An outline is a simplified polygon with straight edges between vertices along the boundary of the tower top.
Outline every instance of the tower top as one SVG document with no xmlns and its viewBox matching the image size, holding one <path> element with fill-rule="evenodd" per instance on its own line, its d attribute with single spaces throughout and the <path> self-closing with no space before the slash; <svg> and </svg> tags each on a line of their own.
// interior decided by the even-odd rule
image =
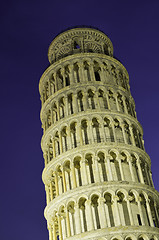
<svg viewBox="0 0 159 240">
<path fill-rule="evenodd" d="M 106 55 L 113 56 L 113 47 L 112 43 L 108 37 L 102 32 L 96 29 L 89 27 L 77 27 L 72 29 L 66 30 L 67 31 L 61 33 L 56 37 L 55 38 L 50 45 L 48 51 L 48 58 L 50 63 L 52 63 L 64 57 L 78 53 L 86 53 L 90 52 L 106 54 Z"/>
</svg>

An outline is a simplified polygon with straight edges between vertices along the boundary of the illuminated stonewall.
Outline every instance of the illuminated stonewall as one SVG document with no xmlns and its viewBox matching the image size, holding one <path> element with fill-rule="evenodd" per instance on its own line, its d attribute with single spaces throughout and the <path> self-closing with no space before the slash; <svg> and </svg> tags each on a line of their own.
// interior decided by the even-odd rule
<svg viewBox="0 0 159 240">
<path fill-rule="evenodd" d="M 58 35 L 51 44 L 48 51 L 50 65 L 41 77 L 39 87 L 42 102 L 41 119 L 44 132 L 41 143 L 45 161 L 45 166 L 42 176 L 46 191 L 47 205 L 44 212 L 47 222 L 49 233 L 49 240 L 76 240 L 80 239 L 89 240 L 159 240 L 159 194 L 154 188 L 151 173 L 151 161 L 144 148 L 142 127 L 136 117 L 135 104 L 130 92 L 128 73 L 122 64 L 113 57 L 113 46 L 110 40 L 104 33 L 92 28 L 74 28 Z"/>
</svg>

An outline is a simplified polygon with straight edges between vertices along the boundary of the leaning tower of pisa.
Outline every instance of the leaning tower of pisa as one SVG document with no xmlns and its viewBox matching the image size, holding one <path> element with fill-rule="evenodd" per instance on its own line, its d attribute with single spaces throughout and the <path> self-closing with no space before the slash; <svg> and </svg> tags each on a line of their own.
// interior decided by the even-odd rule
<svg viewBox="0 0 159 240">
<path fill-rule="evenodd" d="M 49 240 L 76 240 L 80 239 L 87 240 L 159 240 L 159 193 L 154 189 L 151 173 L 151 161 L 144 148 L 142 127 L 136 118 L 135 104 L 130 92 L 128 73 L 122 64 L 113 57 L 113 46 L 109 38 L 101 31 L 91 28 L 74 28 L 59 34 L 52 42 L 48 51 L 48 57 L 50 64 L 41 77 L 39 87 L 42 102 L 41 119 L 44 132 L 41 143 L 45 162 L 42 178 L 45 185 L 47 205 L 44 212 L 49 232 Z"/>
</svg>

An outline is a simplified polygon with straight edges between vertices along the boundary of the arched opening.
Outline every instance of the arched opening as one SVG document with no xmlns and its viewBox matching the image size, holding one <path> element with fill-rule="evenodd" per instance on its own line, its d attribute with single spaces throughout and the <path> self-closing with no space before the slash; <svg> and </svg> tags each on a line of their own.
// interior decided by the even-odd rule
<svg viewBox="0 0 159 240">
<path fill-rule="evenodd" d="M 114 142 L 114 137 L 113 132 L 110 121 L 108 118 L 104 118 L 104 128 L 106 137 L 106 141 L 110 142 Z"/>
<path fill-rule="evenodd" d="M 114 125 L 116 137 L 117 142 L 120 143 L 124 143 L 124 141 L 122 129 L 120 125 L 120 122 L 116 119 L 114 119 Z"/>
<path fill-rule="evenodd" d="M 68 108 L 69 114 L 73 114 L 74 113 L 73 110 L 73 97 L 72 93 L 68 95 Z"/>
<path fill-rule="evenodd" d="M 88 105 L 90 109 L 95 109 L 95 104 L 94 97 L 94 93 L 90 88 L 88 91 Z"/>
<path fill-rule="evenodd" d="M 122 192 L 118 192 L 117 197 L 118 195 L 118 205 L 120 216 L 121 222 L 123 226 L 127 226 L 130 225 L 130 219 L 128 210 L 127 206 L 127 202 L 126 202 L 124 194 Z"/>
<path fill-rule="evenodd" d="M 77 187 L 82 186 L 82 182 L 81 171 L 81 158 L 79 157 L 75 157 L 74 161 L 75 175 L 76 179 Z"/>
<path fill-rule="evenodd" d="M 101 180 L 104 181 L 108 181 L 107 172 L 106 168 L 105 157 L 104 153 L 100 152 L 99 154 L 98 152 L 98 158 L 99 172 L 103 174 L 100 174 Z"/>
<path fill-rule="evenodd" d="M 88 144 L 89 144 L 88 135 L 88 125 L 86 120 L 82 120 L 81 125 L 82 134 L 83 142 L 85 145 Z"/>
<path fill-rule="evenodd" d="M 81 224 L 82 232 L 86 232 L 87 230 L 87 225 L 86 216 L 85 205 L 86 199 L 84 198 L 80 198 L 79 202 L 80 216 Z"/>
<path fill-rule="evenodd" d="M 116 101 L 113 95 L 113 92 L 110 90 L 109 89 L 108 96 L 109 100 L 110 110 L 118 111 L 117 110 Z"/>
<path fill-rule="evenodd" d="M 91 81 L 90 71 L 89 70 L 89 66 L 87 62 L 84 62 L 84 72 L 85 80 L 87 81 Z"/>
<path fill-rule="evenodd" d="M 87 154 L 85 158 L 86 160 L 86 166 L 88 178 L 89 183 L 94 183 L 95 182 L 94 179 L 93 166 L 92 168 L 93 163 L 92 158 L 92 154 Z"/>
<path fill-rule="evenodd" d="M 56 156 L 60 155 L 60 149 L 59 136 L 58 132 L 56 132 L 55 137 L 55 152 Z"/>
<path fill-rule="evenodd" d="M 74 65 L 74 72 L 75 82 L 78 83 L 80 82 L 79 71 L 79 67 L 77 63 L 75 64 Z"/>
<path fill-rule="evenodd" d="M 106 98 L 104 95 L 104 91 L 100 89 L 99 88 L 98 95 L 100 107 L 102 109 L 108 109 L 108 106 Z"/>
<path fill-rule="evenodd" d="M 58 70 L 56 75 L 57 79 L 57 89 L 59 90 L 64 87 L 63 78 L 61 71 L 62 70 Z"/>
<path fill-rule="evenodd" d="M 93 195 L 91 199 L 92 212 L 93 216 L 94 223 L 95 229 L 100 229 L 101 228 L 100 225 L 99 213 L 98 208 L 98 201 L 99 197 L 97 195 Z"/>
<path fill-rule="evenodd" d="M 77 147 L 77 123 L 75 122 L 71 124 L 70 127 L 71 137 L 72 147 L 75 148 Z"/>
<path fill-rule="evenodd" d="M 71 177 L 70 174 L 71 176 L 70 162 L 68 161 L 66 162 L 65 163 L 63 166 L 65 176 L 66 186 L 67 191 L 72 189 Z"/>
<path fill-rule="evenodd" d="M 122 98 L 122 96 L 119 92 L 117 95 L 118 104 L 119 106 L 119 110 L 122 112 L 124 112 L 124 106 Z"/>
<path fill-rule="evenodd" d="M 60 118 L 64 118 L 65 114 L 64 113 L 64 108 L 65 106 L 64 101 L 64 97 L 62 97 L 59 101 L 59 106 Z"/>
<path fill-rule="evenodd" d="M 92 119 L 92 124 L 93 130 L 94 140 L 96 143 L 100 143 L 102 141 L 100 140 L 104 140 L 101 138 L 100 127 L 98 120 L 95 118 Z"/>
<path fill-rule="evenodd" d="M 67 209 L 69 218 L 70 232 L 71 236 L 75 235 L 76 231 L 75 233 L 75 213 L 74 202 L 72 201 L 73 202 L 69 202 L 68 205 Z"/>
<path fill-rule="evenodd" d="M 121 181 L 122 179 L 121 180 L 121 175 L 119 166 L 119 162 L 117 161 L 117 157 L 115 153 L 114 152 L 110 152 L 110 162 L 112 171 L 113 179 L 113 180 L 117 181 Z"/>
<path fill-rule="evenodd" d="M 64 127 L 61 132 L 62 139 L 62 143 L 63 151 L 64 152 L 68 150 L 67 136 L 67 131 L 66 127 Z"/>
<path fill-rule="evenodd" d="M 105 199 L 105 204 L 106 216 L 108 224 L 109 227 L 113 227 L 115 226 L 114 219 L 114 215 L 112 207 L 112 195 L 109 193 L 105 193 L 104 197 Z"/>
<path fill-rule="evenodd" d="M 81 92 L 80 90 L 77 94 L 78 106 L 79 111 L 84 111 L 83 98 L 82 90 Z"/>
</svg>

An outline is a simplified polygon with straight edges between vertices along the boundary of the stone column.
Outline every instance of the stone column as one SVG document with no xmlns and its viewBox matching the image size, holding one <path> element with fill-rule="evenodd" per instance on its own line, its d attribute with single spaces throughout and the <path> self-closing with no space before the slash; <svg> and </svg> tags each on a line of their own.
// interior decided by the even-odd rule
<svg viewBox="0 0 159 240">
<path fill-rule="evenodd" d="M 125 96 L 122 96 L 123 103 L 124 107 L 124 111 L 127 115 L 128 113 L 127 108 L 125 100 Z"/>
<path fill-rule="evenodd" d="M 150 208 L 149 199 L 146 199 L 146 206 L 149 220 L 151 228 L 152 227 L 154 227 L 154 221 L 153 223 L 152 213 Z"/>
<path fill-rule="evenodd" d="M 55 145 L 55 140 L 56 139 L 52 138 L 52 142 L 53 154 L 53 158 L 57 157 L 56 156 Z"/>
<path fill-rule="evenodd" d="M 58 177 L 56 172 L 54 172 L 55 178 L 55 182 L 56 196 L 60 195 L 59 194 L 59 190 L 58 183 Z"/>
<path fill-rule="evenodd" d="M 115 159 L 118 161 L 119 165 L 120 172 L 121 176 L 121 180 L 124 181 L 125 179 L 124 178 L 124 174 L 122 166 L 121 159 L 119 158 Z"/>
<path fill-rule="evenodd" d="M 93 160 L 93 162 L 92 166 L 93 164 L 92 168 L 93 166 L 93 171 L 94 179 L 96 183 L 99 182 L 100 182 L 100 176 L 98 164 L 98 158 L 97 156 L 93 157 L 92 162 Z"/>
<path fill-rule="evenodd" d="M 141 164 L 140 166 L 141 162 L 138 158 L 136 161 L 136 162 L 138 170 L 140 180 L 142 184 L 144 184 L 144 180 L 141 168 Z"/>
<path fill-rule="evenodd" d="M 66 185 L 65 173 L 63 165 L 62 168 L 62 176 L 63 182 L 64 192 L 68 191 L 67 190 Z"/>
<path fill-rule="evenodd" d="M 139 196 L 137 200 L 137 202 L 139 211 L 141 218 L 141 222 L 144 227 L 145 225 L 145 220 L 143 214 L 141 205 L 140 200 L 141 200 Z"/>
<path fill-rule="evenodd" d="M 59 236 L 59 240 L 63 240 L 62 228 L 61 223 L 61 218 L 59 214 L 58 213 L 57 219 L 58 217 L 58 224 Z"/>
<path fill-rule="evenodd" d="M 130 133 L 132 141 L 133 146 L 137 146 L 136 145 L 134 137 L 133 130 L 132 126 L 129 126 Z"/>
<path fill-rule="evenodd" d="M 73 63 L 72 63 L 69 65 L 68 66 L 70 72 L 69 77 L 70 75 L 70 84 L 71 86 L 74 82 L 74 78 L 73 67 Z"/>
<path fill-rule="evenodd" d="M 49 188 L 48 185 L 45 185 L 46 196 L 47 206 L 49 204 L 50 200 L 49 192 Z"/>
<path fill-rule="evenodd" d="M 128 161 L 130 171 L 131 175 L 132 181 L 135 182 L 135 178 L 133 170 L 132 161 L 132 157 L 129 156 L 127 161 Z"/>
<path fill-rule="evenodd" d="M 53 238 L 52 227 L 49 223 L 48 227 L 49 235 L 49 240 L 55 240 Z"/>
<path fill-rule="evenodd" d="M 117 108 L 117 112 L 118 110 L 120 113 L 120 109 L 117 97 L 117 94 L 115 92 L 113 95 L 115 99 Z"/>
<path fill-rule="evenodd" d="M 57 240 L 56 230 L 55 226 L 55 222 L 53 222 L 53 240 Z"/>
<path fill-rule="evenodd" d="M 81 223 L 80 218 L 80 214 L 79 210 L 80 212 L 78 204 L 76 203 L 74 207 L 75 209 L 75 215 L 74 213 L 75 219 L 75 224 L 76 222 L 75 226 L 76 230 L 76 234 L 80 234 L 81 232 Z"/>
<path fill-rule="evenodd" d="M 71 184 L 73 189 L 77 187 L 76 179 L 75 172 L 74 164 L 71 162 L 70 169 L 71 167 L 71 174 L 70 172 L 71 178 Z"/>
<path fill-rule="evenodd" d="M 47 153 L 45 151 L 43 155 L 44 156 L 45 166 L 46 168 L 47 162 Z"/>
<path fill-rule="evenodd" d="M 53 74 L 53 77 L 55 81 L 55 92 L 56 92 L 58 88 L 57 87 L 57 73 L 55 71 Z"/>
<path fill-rule="evenodd" d="M 124 123 L 120 124 L 120 125 L 122 129 L 123 136 L 125 144 L 128 144 L 126 136 Z"/>
<path fill-rule="evenodd" d="M 134 221 L 132 211 L 130 204 L 129 199 L 126 199 L 127 205 L 129 216 L 131 226 L 135 225 L 134 224 Z"/>
<path fill-rule="evenodd" d="M 109 95 L 108 91 L 106 91 L 106 94 L 105 94 L 107 102 L 108 108 L 108 110 L 111 110 L 109 100 L 108 94 Z"/>
<path fill-rule="evenodd" d="M 119 226 L 121 226 L 121 221 L 119 212 L 117 200 L 117 196 L 114 196 L 113 199 L 114 213 L 115 213 L 114 215 L 114 219 L 115 221 L 113 222 L 117 223 L 114 225 Z"/>
<path fill-rule="evenodd" d="M 51 202 L 53 199 L 53 195 L 52 182 L 50 182 L 49 186 L 50 184 L 50 192 Z"/>
<path fill-rule="evenodd" d="M 69 213 L 67 207 L 65 208 L 66 214 L 66 221 L 67 233 L 67 237 L 70 237 L 71 235 L 70 223 L 69 218 Z"/>
<path fill-rule="evenodd" d="M 109 181 L 113 181 L 113 177 L 112 172 L 110 160 L 110 156 L 106 156 L 106 160 L 108 172 L 108 179 Z"/>
<path fill-rule="evenodd" d="M 79 68 L 79 74 L 80 82 L 84 82 L 84 78 L 83 80 L 84 76 L 84 69 L 83 62 L 78 62 L 77 64 Z"/>
<path fill-rule="evenodd" d="M 64 98 L 65 106 L 65 110 L 66 118 L 69 114 L 68 109 L 68 99 L 67 94 Z"/>
<path fill-rule="evenodd" d="M 99 215 L 101 228 L 106 228 L 107 227 L 107 223 L 106 218 L 104 206 L 105 199 L 102 197 L 101 197 L 98 199 L 98 203 Z"/>
<path fill-rule="evenodd" d="M 95 82 L 96 81 L 95 78 L 93 64 L 93 62 L 90 62 L 89 64 L 89 68 L 91 79 L 91 81 Z"/>
<path fill-rule="evenodd" d="M 86 167 L 85 159 L 82 159 L 81 162 L 81 173 L 82 181 L 82 185 L 87 185 L 88 183 L 88 179 Z"/>
<path fill-rule="evenodd" d="M 86 212 L 86 216 L 87 226 L 88 231 L 94 230 L 93 216 L 91 206 L 91 200 L 87 200 L 85 203 Z"/>
</svg>

